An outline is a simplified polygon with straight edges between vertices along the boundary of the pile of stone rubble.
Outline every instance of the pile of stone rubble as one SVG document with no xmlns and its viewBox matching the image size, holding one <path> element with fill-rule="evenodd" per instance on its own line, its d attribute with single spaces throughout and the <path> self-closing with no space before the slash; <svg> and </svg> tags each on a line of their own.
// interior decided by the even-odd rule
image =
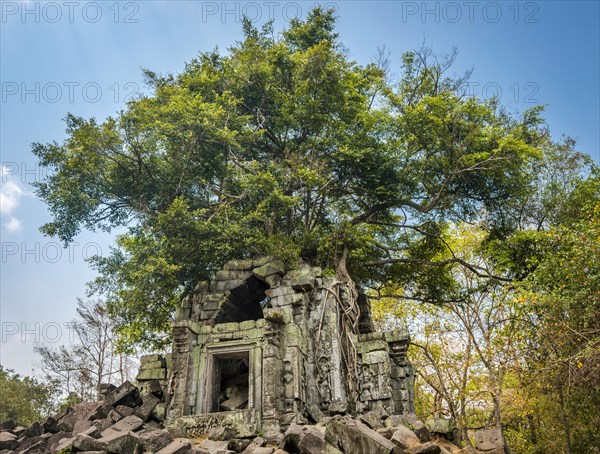
<svg viewBox="0 0 600 454">
<path fill-rule="evenodd" d="M 150 380 L 137 387 L 127 381 L 117 388 L 106 384 L 102 390 L 103 400 L 75 405 L 59 414 L 25 428 L 16 426 L 9 421 L 0 424 L 0 454 L 16 453 L 29 454 L 84 452 L 98 454 L 110 453 L 121 454 L 155 453 L 164 454 L 296 454 L 340 453 L 373 454 L 447 454 L 470 453 L 501 454 L 503 449 L 494 437 L 494 431 L 476 436 L 479 451 L 472 448 L 460 449 L 448 441 L 442 434 L 433 432 L 413 415 L 390 415 L 381 407 L 356 418 L 340 414 L 323 418 L 315 425 L 292 424 L 278 439 L 266 440 L 261 437 L 239 438 L 232 427 L 216 427 L 203 437 L 188 439 L 182 429 L 165 424 L 165 408 L 161 384 L 158 380 Z"/>
</svg>

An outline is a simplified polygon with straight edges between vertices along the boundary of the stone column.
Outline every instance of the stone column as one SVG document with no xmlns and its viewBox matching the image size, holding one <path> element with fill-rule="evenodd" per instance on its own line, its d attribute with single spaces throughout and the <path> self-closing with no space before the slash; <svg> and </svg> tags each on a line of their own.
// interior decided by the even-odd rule
<svg viewBox="0 0 600 454">
<path fill-rule="evenodd" d="M 281 432 L 278 416 L 283 409 L 282 403 L 283 399 L 281 373 L 282 360 L 281 347 L 281 337 L 282 325 L 274 321 L 266 320 L 264 328 L 262 373 L 263 379 L 263 385 L 262 428 L 266 439 L 278 439 Z"/>
<path fill-rule="evenodd" d="M 168 418 L 174 418 L 190 414 L 192 405 L 189 401 L 189 397 L 192 391 L 195 397 L 195 391 L 189 388 L 194 385 L 192 363 L 193 365 L 192 351 L 196 343 L 197 335 L 190 330 L 186 322 L 181 322 L 173 326 L 173 366 L 168 381 L 167 392 L 169 396 L 168 413 Z"/>
</svg>

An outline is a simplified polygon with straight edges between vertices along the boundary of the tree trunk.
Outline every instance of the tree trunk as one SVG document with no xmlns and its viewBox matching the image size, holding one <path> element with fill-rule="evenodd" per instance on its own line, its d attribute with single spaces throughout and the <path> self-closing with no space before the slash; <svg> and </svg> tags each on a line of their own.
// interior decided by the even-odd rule
<svg viewBox="0 0 600 454">
<path fill-rule="evenodd" d="M 565 454 L 571 454 L 571 441 L 570 426 L 568 418 L 566 413 L 565 402 L 563 391 L 562 387 L 558 387 L 560 407 L 561 409 L 561 414 L 565 435 Z"/>
</svg>

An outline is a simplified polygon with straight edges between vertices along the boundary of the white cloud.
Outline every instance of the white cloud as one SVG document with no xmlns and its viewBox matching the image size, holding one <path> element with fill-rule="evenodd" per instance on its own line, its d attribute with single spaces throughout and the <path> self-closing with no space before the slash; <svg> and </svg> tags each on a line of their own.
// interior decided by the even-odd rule
<svg viewBox="0 0 600 454">
<path fill-rule="evenodd" d="M 0 214 L 4 217 L 8 219 L 3 225 L 9 232 L 15 232 L 22 229 L 22 222 L 13 216 L 13 212 L 17 209 L 24 194 L 23 190 L 15 180 L 9 173 L 7 168 L 2 164 L 1 173 L 0 200 Z"/>
<path fill-rule="evenodd" d="M 14 233 L 20 231 L 22 228 L 22 224 L 21 220 L 11 216 L 8 222 L 4 223 L 4 226 L 8 232 Z"/>
<path fill-rule="evenodd" d="M 0 192 L 0 213 L 3 214 L 9 215 L 18 207 L 23 191 L 17 183 L 11 180 L 7 180 L 6 182 L 2 184 Z"/>
</svg>

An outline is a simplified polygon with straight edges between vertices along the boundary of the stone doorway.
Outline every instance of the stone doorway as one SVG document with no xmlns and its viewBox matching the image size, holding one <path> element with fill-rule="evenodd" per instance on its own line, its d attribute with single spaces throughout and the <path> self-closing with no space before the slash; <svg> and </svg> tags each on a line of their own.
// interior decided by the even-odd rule
<svg viewBox="0 0 600 454">
<path fill-rule="evenodd" d="M 249 392 L 249 351 L 244 352 L 226 353 L 215 356 L 214 378 L 211 411 L 215 412 L 239 410 L 248 408 Z"/>
<path fill-rule="evenodd" d="M 206 368 L 200 367 L 200 377 L 198 392 L 199 399 L 197 409 L 197 414 L 228 412 L 255 408 L 256 399 L 259 398 L 260 387 L 256 387 L 256 367 L 260 368 L 261 363 L 255 359 L 257 346 L 245 344 L 246 345 L 220 345 L 209 348 L 204 357 L 203 362 Z"/>
</svg>

